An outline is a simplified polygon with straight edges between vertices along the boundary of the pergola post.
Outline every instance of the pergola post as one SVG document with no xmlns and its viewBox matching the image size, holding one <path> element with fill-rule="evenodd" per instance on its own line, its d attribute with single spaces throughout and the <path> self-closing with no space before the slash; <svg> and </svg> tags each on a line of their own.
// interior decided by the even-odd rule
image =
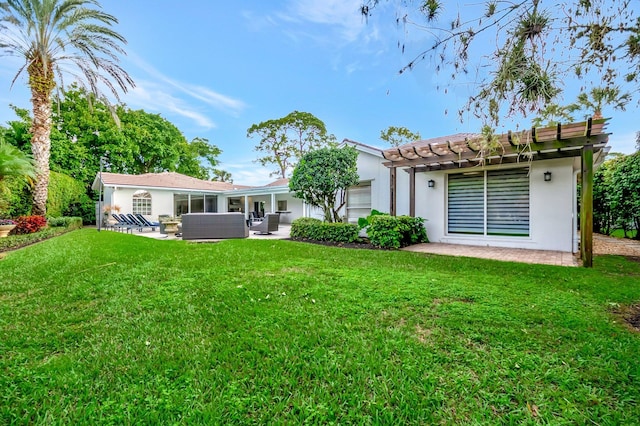
<svg viewBox="0 0 640 426">
<path fill-rule="evenodd" d="M 415 207 L 416 201 L 415 203 L 416 183 L 416 170 L 414 166 L 409 169 L 409 214 L 411 217 L 415 217 Z"/>
<path fill-rule="evenodd" d="M 581 206 L 580 217 L 580 229 L 581 239 L 580 244 L 581 250 L 581 256 L 584 267 L 593 267 L 593 145 L 589 144 L 584 146 L 582 150 L 581 160 L 582 170 Z"/>
<path fill-rule="evenodd" d="M 397 172 L 397 168 L 392 166 L 390 169 L 390 215 L 396 216 L 396 198 L 397 178 L 396 180 Z"/>
</svg>

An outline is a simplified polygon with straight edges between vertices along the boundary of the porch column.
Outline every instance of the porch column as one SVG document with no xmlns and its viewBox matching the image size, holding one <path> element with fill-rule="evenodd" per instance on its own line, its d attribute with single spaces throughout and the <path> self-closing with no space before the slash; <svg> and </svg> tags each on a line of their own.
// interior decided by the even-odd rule
<svg viewBox="0 0 640 426">
<path fill-rule="evenodd" d="M 244 197 L 244 209 L 245 219 L 249 219 L 249 203 L 248 198 L 249 198 L 246 194 Z"/>
<path fill-rule="evenodd" d="M 416 171 L 415 167 L 411 167 L 409 171 L 409 214 L 411 217 L 415 217 L 415 194 L 416 184 L 415 186 Z"/>
<path fill-rule="evenodd" d="M 276 211 L 276 205 L 275 207 L 276 200 L 275 195 L 273 192 L 271 195 L 271 207 L 270 211 L 271 213 L 275 213 Z"/>
<path fill-rule="evenodd" d="M 580 244 L 581 256 L 584 267 L 593 267 L 593 145 L 589 144 L 584 146 L 582 150 L 581 162 L 582 166 L 582 187 L 581 198 L 580 225 L 581 239 Z"/>
<path fill-rule="evenodd" d="M 392 166 L 390 169 L 390 215 L 396 216 L 396 189 L 397 183 L 396 178 L 397 168 Z"/>
</svg>

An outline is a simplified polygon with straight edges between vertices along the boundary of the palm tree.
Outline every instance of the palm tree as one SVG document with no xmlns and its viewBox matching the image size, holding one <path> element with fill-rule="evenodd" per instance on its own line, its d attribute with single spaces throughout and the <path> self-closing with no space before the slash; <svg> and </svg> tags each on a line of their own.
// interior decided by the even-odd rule
<svg viewBox="0 0 640 426">
<path fill-rule="evenodd" d="M 212 181 L 225 182 L 229 183 L 233 183 L 233 181 L 231 173 L 221 169 L 215 169 L 214 168 L 213 173 Z"/>
<path fill-rule="evenodd" d="M 125 39 L 110 27 L 119 21 L 111 15 L 104 13 L 96 0 L 5 0 L 0 3 L 0 51 L 3 55 L 16 56 L 25 61 L 18 71 L 11 84 L 26 70 L 32 97 L 33 117 L 31 130 L 33 156 L 38 169 L 33 192 L 33 214 L 45 215 L 49 178 L 50 136 L 52 120 L 52 93 L 56 87 L 56 80 L 62 82 L 62 74 L 68 74 L 84 88 L 102 98 L 99 85 L 107 87 L 119 101 L 117 86 L 125 93 L 129 86 L 134 87 L 132 79 L 118 64 L 118 54 L 125 54 L 121 45 L 126 43 Z"/>
<path fill-rule="evenodd" d="M 594 119 L 599 119 L 603 118 L 602 113 L 602 108 L 607 105 L 612 105 L 614 109 L 620 110 L 624 111 L 627 104 L 631 99 L 630 93 L 622 93 L 618 87 L 593 87 L 589 94 L 583 92 L 579 94 L 576 103 L 570 105 L 566 108 L 570 112 L 585 110 L 592 114 Z"/>
</svg>

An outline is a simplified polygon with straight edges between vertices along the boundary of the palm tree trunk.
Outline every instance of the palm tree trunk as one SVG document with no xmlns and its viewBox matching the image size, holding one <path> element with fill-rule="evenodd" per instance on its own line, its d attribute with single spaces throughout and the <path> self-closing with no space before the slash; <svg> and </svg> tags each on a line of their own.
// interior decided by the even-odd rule
<svg viewBox="0 0 640 426">
<path fill-rule="evenodd" d="M 32 214 L 45 216 L 50 171 L 49 167 L 51 126 L 52 122 L 51 94 L 55 84 L 53 78 L 53 69 L 45 70 L 41 63 L 39 68 L 35 62 L 28 67 L 29 80 L 32 95 L 33 119 L 31 130 L 32 138 L 32 151 L 37 170 L 33 191 L 33 201 Z"/>
</svg>

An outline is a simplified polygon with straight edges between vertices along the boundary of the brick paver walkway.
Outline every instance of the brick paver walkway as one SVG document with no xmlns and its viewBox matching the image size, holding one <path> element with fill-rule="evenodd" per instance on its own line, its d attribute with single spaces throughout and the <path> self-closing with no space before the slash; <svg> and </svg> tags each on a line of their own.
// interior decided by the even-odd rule
<svg viewBox="0 0 640 426">
<path fill-rule="evenodd" d="M 503 248 L 437 243 L 427 243 L 410 246 L 402 249 L 408 251 L 444 255 L 469 257 L 526 263 L 556 265 L 561 266 L 579 266 L 578 258 L 571 253 L 555 251 L 533 250 L 525 249 Z"/>
</svg>

